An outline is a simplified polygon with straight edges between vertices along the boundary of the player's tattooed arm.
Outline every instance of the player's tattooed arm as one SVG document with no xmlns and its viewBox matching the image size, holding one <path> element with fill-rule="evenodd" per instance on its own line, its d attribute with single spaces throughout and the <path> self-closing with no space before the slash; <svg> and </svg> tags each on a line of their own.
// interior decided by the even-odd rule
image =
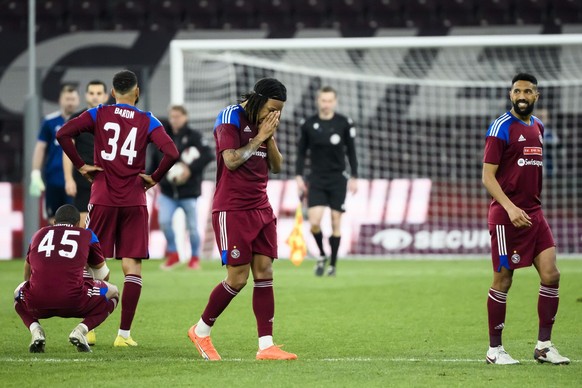
<svg viewBox="0 0 582 388">
<path fill-rule="evenodd" d="M 223 159 L 227 168 L 232 171 L 235 170 L 248 160 L 259 147 L 263 141 L 257 137 L 255 137 L 246 145 L 237 149 L 228 149 L 223 151 L 222 154 Z"/>
</svg>

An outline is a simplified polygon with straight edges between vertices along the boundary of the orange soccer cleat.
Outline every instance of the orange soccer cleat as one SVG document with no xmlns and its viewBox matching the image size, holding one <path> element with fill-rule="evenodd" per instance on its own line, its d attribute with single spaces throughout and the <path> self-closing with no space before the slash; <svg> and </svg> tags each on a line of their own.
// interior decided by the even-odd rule
<svg viewBox="0 0 582 388">
<path fill-rule="evenodd" d="M 274 345 L 262 350 L 257 351 L 256 360 L 296 360 L 298 355 L 291 353 L 287 352 L 280 349 L 281 346 Z"/>
<path fill-rule="evenodd" d="M 220 361 L 221 358 L 217 351 L 212 343 L 210 336 L 202 337 L 197 336 L 195 332 L 196 324 L 188 330 L 188 335 L 191 340 L 195 345 L 198 351 L 203 358 L 210 361 Z"/>
</svg>

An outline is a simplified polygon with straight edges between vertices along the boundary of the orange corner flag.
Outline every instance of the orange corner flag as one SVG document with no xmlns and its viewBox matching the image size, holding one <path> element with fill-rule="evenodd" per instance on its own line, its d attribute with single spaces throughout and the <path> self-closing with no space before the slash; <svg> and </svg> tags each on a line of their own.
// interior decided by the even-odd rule
<svg viewBox="0 0 582 388">
<path fill-rule="evenodd" d="M 287 240 L 287 243 L 290 247 L 290 260 L 294 265 L 299 266 L 303 261 L 307 253 L 307 250 L 303 234 L 303 216 L 301 203 L 299 203 L 296 210 L 295 219 L 295 223 L 292 231 L 290 235 Z"/>
</svg>

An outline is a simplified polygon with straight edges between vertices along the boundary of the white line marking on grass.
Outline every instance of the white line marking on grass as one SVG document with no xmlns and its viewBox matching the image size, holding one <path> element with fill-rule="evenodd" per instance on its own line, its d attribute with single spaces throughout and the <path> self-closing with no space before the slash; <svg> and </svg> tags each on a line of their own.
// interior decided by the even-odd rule
<svg viewBox="0 0 582 388">
<path fill-rule="evenodd" d="M 345 357 L 345 358 L 298 359 L 299 361 L 308 362 L 335 362 L 339 363 L 344 362 L 378 362 L 411 363 L 485 363 L 485 359 L 464 359 L 404 358 Z M 32 362 L 47 363 L 64 363 L 109 362 L 113 359 L 105 358 L 96 358 L 89 356 L 86 358 L 42 358 L 38 357 L 32 358 L 18 358 L 6 357 L 0 358 L 0 362 L 15 363 L 28 363 Z M 207 361 L 194 356 L 192 358 L 182 357 L 173 358 L 169 357 L 141 358 L 123 360 L 120 362 L 158 363 L 162 361 L 193 362 L 205 362 Z M 222 359 L 222 362 L 256 362 L 256 360 L 251 358 L 247 359 L 235 358 L 229 359 Z M 519 361 L 522 363 L 533 363 L 537 361 L 528 359 Z M 571 360 L 572 363 L 580 363 L 582 360 Z"/>
</svg>

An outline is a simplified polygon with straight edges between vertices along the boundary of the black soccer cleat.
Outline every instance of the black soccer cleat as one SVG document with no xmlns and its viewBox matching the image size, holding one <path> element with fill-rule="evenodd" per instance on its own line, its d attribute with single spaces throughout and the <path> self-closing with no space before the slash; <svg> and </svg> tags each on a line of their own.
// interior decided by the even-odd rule
<svg viewBox="0 0 582 388">
<path fill-rule="evenodd" d="M 323 259 L 318 260 L 316 265 L 314 269 L 315 276 L 321 277 L 324 274 L 326 261 L 325 257 L 323 257 Z"/>
</svg>

